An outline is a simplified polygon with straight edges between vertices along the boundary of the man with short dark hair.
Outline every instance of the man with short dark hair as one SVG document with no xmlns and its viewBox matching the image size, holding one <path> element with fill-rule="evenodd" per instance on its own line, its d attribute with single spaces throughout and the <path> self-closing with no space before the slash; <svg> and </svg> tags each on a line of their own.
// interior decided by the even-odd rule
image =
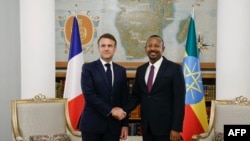
<svg viewBox="0 0 250 141">
<path fill-rule="evenodd" d="M 83 111 L 81 117 L 79 124 L 79 128 L 82 133 L 82 141 L 118 141 L 121 139 L 126 139 L 128 134 L 128 117 L 120 121 L 112 117 L 112 112 L 115 107 L 120 107 L 124 106 L 127 102 L 128 98 L 128 89 L 126 75 L 126 69 L 123 67 L 113 62 L 112 59 L 117 47 L 115 46 L 117 45 L 116 40 L 114 36 L 108 33 L 101 35 L 98 41 L 98 50 L 100 55 L 99 59 L 90 63 L 86 63 L 82 65 L 81 85 L 83 93 L 85 100 L 85 106 Z M 120 110 L 120 114 L 127 114 Z"/>
<path fill-rule="evenodd" d="M 125 112 L 128 113 L 132 111 L 139 103 L 141 106 L 141 117 L 142 131 L 143 141 L 180 141 L 181 137 L 180 133 L 182 130 L 185 108 L 185 94 L 186 90 L 185 85 L 185 81 L 181 65 L 180 65 L 169 60 L 162 55 L 165 49 L 164 43 L 161 37 L 157 35 L 151 35 L 147 40 L 145 47 L 145 51 L 150 61 L 138 67 L 136 71 L 136 76 L 132 95 L 129 100 L 128 104 L 122 107 Z M 112 114 L 118 119 L 122 119 L 124 116 L 118 112 Z"/>
</svg>

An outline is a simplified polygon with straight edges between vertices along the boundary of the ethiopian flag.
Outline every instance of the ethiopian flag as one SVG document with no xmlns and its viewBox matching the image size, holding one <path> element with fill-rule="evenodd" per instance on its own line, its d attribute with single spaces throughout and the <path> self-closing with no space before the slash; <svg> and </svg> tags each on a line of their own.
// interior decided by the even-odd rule
<svg viewBox="0 0 250 141">
<path fill-rule="evenodd" d="M 194 135 L 202 133 L 206 131 L 208 127 L 208 122 L 206 110 L 205 100 L 202 79 L 200 67 L 200 63 L 198 53 L 197 42 L 196 38 L 195 23 L 192 15 L 192 17 L 190 18 L 190 22 L 188 32 L 186 45 L 185 52 L 182 65 L 186 84 L 185 108 L 185 114 L 183 128 L 183 132 L 181 133 L 184 141 L 192 141 L 192 135 Z"/>
</svg>

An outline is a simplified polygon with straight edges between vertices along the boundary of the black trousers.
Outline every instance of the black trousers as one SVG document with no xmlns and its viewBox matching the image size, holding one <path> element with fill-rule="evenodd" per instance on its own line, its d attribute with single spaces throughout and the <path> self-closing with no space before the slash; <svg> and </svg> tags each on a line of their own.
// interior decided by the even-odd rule
<svg viewBox="0 0 250 141">
<path fill-rule="evenodd" d="M 170 141 L 170 135 L 154 135 L 151 130 L 150 126 L 148 126 L 147 131 L 146 133 L 143 133 L 143 141 Z"/>
</svg>

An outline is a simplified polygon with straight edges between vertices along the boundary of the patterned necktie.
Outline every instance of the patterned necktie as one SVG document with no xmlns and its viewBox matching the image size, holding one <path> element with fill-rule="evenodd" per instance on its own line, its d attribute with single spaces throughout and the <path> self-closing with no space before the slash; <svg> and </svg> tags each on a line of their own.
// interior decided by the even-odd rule
<svg viewBox="0 0 250 141">
<path fill-rule="evenodd" d="M 105 64 L 105 65 L 107 68 L 106 73 L 108 78 L 109 84 L 112 88 L 112 74 L 110 66 L 112 66 L 108 63 Z"/>
<path fill-rule="evenodd" d="M 153 83 L 154 73 L 154 67 L 152 64 L 151 66 L 148 78 L 147 84 L 148 92 L 151 92 L 152 87 Z"/>
</svg>

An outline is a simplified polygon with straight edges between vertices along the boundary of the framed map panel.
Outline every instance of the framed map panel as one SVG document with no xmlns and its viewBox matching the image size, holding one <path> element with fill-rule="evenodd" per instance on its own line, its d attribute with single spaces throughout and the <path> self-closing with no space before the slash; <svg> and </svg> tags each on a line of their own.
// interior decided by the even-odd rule
<svg viewBox="0 0 250 141">
<path fill-rule="evenodd" d="M 217 0 L 90 0 L 55 0 L 56 40 L 56 62 L 67 62 L 68 58 L 68 52 L 70 45 L 70 40 L 73 16 L 77 15 L 85 63 L 98 59 L 99 55 L 97 48 L 97 40 L 100 35 L 107 32 L 113 34 L 117 40 L 117 51 L 114 57 L 114 62 L 143 62 L 148 61 L 144 48 L 147 39 L 150 35 L 155 34 L 162 36 L 166 48 L 164 54 L 165 57 L 175 62 L 182 62 L 185 46 L 188 27 L 190 16 L 194 8 L 195 18 L 197 42 L 200 48 L 200 62 L 210 62 L 215 63 L 216 57 L 216 37 L 217 9 Z"/>
</svg>

